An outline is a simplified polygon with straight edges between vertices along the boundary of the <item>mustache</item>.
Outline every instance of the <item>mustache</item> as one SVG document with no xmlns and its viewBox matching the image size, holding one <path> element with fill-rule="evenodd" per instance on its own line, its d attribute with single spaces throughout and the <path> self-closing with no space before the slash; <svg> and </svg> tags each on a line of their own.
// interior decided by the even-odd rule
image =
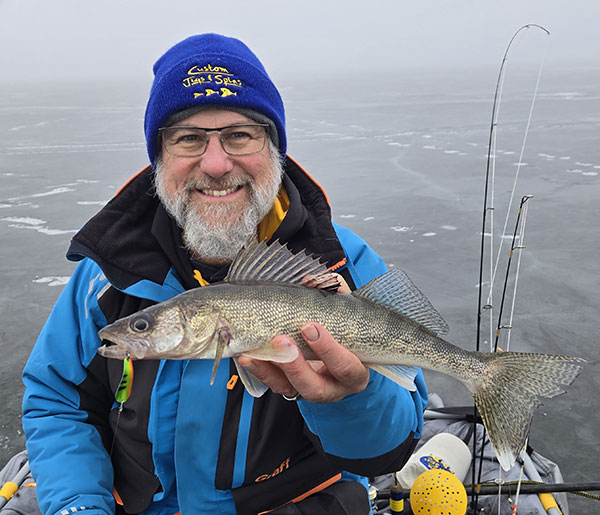
<svg viewBox="0 0 600 515">
<path fill-rule="evenodd" d="M 243 176 L 228 177 L 224 177 L 216 179 L 209 176 L 194 177 L 187 179 L 183 185 L 183 191 L 190 192 L 195 190 L 210 189 L 222 189 L 235 188 L 241 186 L 254 184 L 254 178 L 249 175 L 241 175 Z"/>
</svg>

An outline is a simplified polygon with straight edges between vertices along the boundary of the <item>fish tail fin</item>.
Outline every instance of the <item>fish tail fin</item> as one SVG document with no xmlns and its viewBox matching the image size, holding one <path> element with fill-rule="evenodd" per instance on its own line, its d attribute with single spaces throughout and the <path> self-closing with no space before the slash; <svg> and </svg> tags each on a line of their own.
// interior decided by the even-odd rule
<svg viewBox="0 0 600 515">
<path fill-rule="evenodd" d="M 574 357 L 527 353 L 504 352 L 481 356 L 485 369 L 478 382 L 469 386 L 501 466 L 505 470 L 509 470 L 514 463 L 527 438 L 535 409 L 541 404 L 540 397 L 550 398 L 565 392 L 563 385 L 570 385 L 581 371 L 583 359 Z"/>
</svg>

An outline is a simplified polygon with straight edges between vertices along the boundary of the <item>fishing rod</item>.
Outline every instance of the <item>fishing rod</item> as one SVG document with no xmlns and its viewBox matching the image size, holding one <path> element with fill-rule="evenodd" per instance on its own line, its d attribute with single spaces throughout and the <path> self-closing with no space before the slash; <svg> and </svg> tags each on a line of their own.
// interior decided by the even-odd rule
<svg viewBox="0 0 600 515">
<path fill-rule="evenodd" d="M 527 209 L 528 206 L 527 201 L 534 195 L 526 195 L 522 197 L 516 219 L 514 230 L 512 236 L 512 242 L 507 264 L 497 322 L 493 352 L 502 351 L 500 352 L 509 351 L 510 337 L 512 327 L 520 265 L 524 240 Z M 515 274 L 512 296 L 512 303 L 508 323 L 504 324 L 502 322 L 507 289 L 510 276 L 512 260 L 515 251 L 519 251 L 517 263 L 517 270 Z M 530 458 L 522 451 L 521 468 L 516 494 L 515 504 L 513 506 L 515 514 L 517 506 L 524 471 L 530 479 L 541 480 Z M 477 483 L 481 483 L 482 468 L 485 440 L 485 427 L 483 427 L 483 444 L 480 451 L 479 458 L 480 465 Z M 502 330 L 505 330 L 507 334 L 507 343 L 504 350 L 499 345 L 499 340 Z M 472 494 L 475 510 L 478 500 L 477 495 Z M 528 466 L 524 467 L 523 459 L 527 459 Z M 476 456 L 475 441 L 473 455 Z M 556 504 L 553 498 L 549 504 Z M 474 477 L 475 462 L 472 468 Z M 476 433 L 476 424 L 472 432 Z M 498 499 L 501 495 L 500 489 L 498 492 Z M 531 476 L 532 473 L 536 473 L 536 477 Z"/>
<path fill-rule="evenodd" d="M 584 495 L 594 491 L 600 491 L 600 482 L 578 483 L 546 483 L 526 480 L 522 481 L 521 492 L 523 494 L 558 493 L 560 492 Z M 473 495 L 468 493 L 469 489 L 475 489 L 478 495 L 487 496 L 497 495 L 499 488 L 505 494 L 512 494 L 511 487 L 516 487 L 519 481 L 508 481 L 500 483 L 488 482 L 477 484 L 465 484 L 464 486 L 467 491 L 467 495 Z M 381 499 L 389 499 L 391 495 L 391 489 L 382 489 L 377 491 L 377 497 Z M 404 498 L 410 497 L 410 489 L 403 489 L 402 494 Z M 590 496 L 600 501 L 600 496 Z"/>
<path fill-rule="evenodd" d="M 486 168 L 481 233 L 478 291 L 477 324 L 476 331 L 476 350 L 480 352 L 482 320 L 484 311 L 489 311 L 490 317 L 490 346 L 492 341 L 493 315 L 492 293 L 504 236 L 508 222 L 528 133 L 543 66 L 543 58 L 540 66 L 536 84 L 527 122 L 516 173 L 512 188 L 503 231 L 501 235 L 496 264 L 493 264 L 494 243 L 493 234 L 494 193 L 496 161 L 496 144 L 499 110 L 504 86 L 506 66 L 508 56 L 514 41 L 523 31 L 533 28 L 543 31 L 547 35 L 551 34 L 548 30 L 538 24 L 525 24 L 514 33 L 507 46 L 501 63 L 495 90 L 490 127 Z M 484 264 L 486 252 L 486 230 L 488 223 L 488 210 L 490 214 L 490 270 L 489 291 L 487 302 L 483 305 L 483 286 Z M 472 485 L 480 482 L 482 473 L 483 449 L 482 445 L 479 460 L 480 465 L 477 481 L 476 474 L 475 457 L 472 469 Z M 473 457 L 477 456 L 476 423 L 473 427 Z M 473 489 L 471 508 L 476 511 L 478 500 L 478 493 Z M 504 287 L 505 292 L 509 271 L 507 270 Z M 477 408 L 473 406 L 474 420 L 477 416 Z M 482 439 L 485 443 L 485 428 Z M 503 294 L 501 307 L 505 303 Z M 501 327 L 500 316 L 497 327 Z M 513 234 L 513 248 L 515 239 Z"/>
<path fill-rule="evenodd" d="M 507 265 L 501 300 L 500 304 L 493 351 L 503 350 L 509 351 L 509 343 L 504 350 L 498 346 L 500 334 L 502 329 L 508 329 L 508 336 L 512 327 L 512 321 L 514 313 L 517 283 L 518 283 L 518 272 L 521 254 L 519 251 L 519 256 L 517 268 L 517 272 L 515 276 L 514 285 L 512 296 L 512 304 L 508 324 L 502 324 L 502 319 L 506 294 L 510 273 L 513 255 L 515 250 L 521 251 L 524 247 L 524 236 L 527 207 L 526 202 L 534 195 L 524 195 L 521 200 L 512 238 L 512 243 Z M 518 246 L 515 242 L 519 240 Z M 520 224 L 522 218 L 523 224 Z M 518 230 L 520 226 L 520 233 Z"/>
<path fill-rule="evenodd" d="M 483 305 L 482 296 L 486 230 L 487 226 L 487 214 L 490 210 L 491 223 L 490 242 L 490 256 L 493 260 L 493 212 L 495 208 L 493 204 L 494 195 L 496 153 L 496 141 L 499 111 L 504 84 L 506 65 L 512 44 L 521 32 L 530 28 L 539 28 L 547 35 L 551 34 L 544 27 L 534 24 L 527 24 L 518 29 L 512 37 L 505 51 L 501 64 L 495 90 L 490 128 L 486 166 L 483 209 L 482 214 L 482 224 L 480 250 L 478 310 L 476 340 L 476 350 L 480 351 L 481 321 L 483 314 Z M 514 181 L 509 206 L 507 210 L 507 220 L 515 189 L 528 132 L 534 103 L 536 98 L 543 65 L 543 60 L 538 73 L 538 77 L 529 115 Z M 490 273 L 490 288 L 492 287 L 495 277 L 495 272 Z M 488 207 L 488 199 L 492 201 Z M 492 306 L 490 302 L 485 306 Z M 500 256 L 501 244 L 498 254 Z M 497 257 L 496 266 L 498 262 Z"/>
</svg>

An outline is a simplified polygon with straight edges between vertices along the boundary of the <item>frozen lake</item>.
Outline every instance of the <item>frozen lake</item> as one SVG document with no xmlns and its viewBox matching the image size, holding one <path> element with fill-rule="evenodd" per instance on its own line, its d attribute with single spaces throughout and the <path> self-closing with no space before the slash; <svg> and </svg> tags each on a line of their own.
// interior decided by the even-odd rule
<svg viewBox="0 0 600 515">
<path fill-rule="evenodd" d="M 365 237 L 389 265 L 404 269 L 444 316 L 451 328 L 448 340 L 467 349 L 475 349 L 478 269 L 485 166 L 496 71 L 462 74 L 361 77 L 350 75 L 312 83 L 299 81 L 280 85 L 287 106 L 289 151 L 329 193 L 335 220 Z M 124 84 L 48 84 L 34 87 L 0 84 L 0 336 L 2 356 L 0 383 L 6 397 L 0 425 L 0 466 L 24 446 L 19 413 L 23 388 L 19 376 L 36 337 L 74 266 L 63 258 L 72 234 L 133 174 L 147 165 L 142 125 L 148 85 Z M 567 394 L 545 402 L 535 415 L 530 445 L 560 465 L 566 482 L 599 481 L 598 442 L 600 380 L 597 371 L 597 321 L 600 310 L 600 136 L 600 70 L 553 70 L 544 73 L 521 166 L 516 196 L 531 195 L 510 350 L 568 354 L 584 357 L 589 363 Z M 498 134 L 496 203 L 498 221 L 502 218 L 522 144 L 534 80 L 524 73 L 507 78 Z M 430 390 L 440 392 L 447 404 L 471 402 L 466 388 L 437 375 L 427 374 Z M 572 513 L 584 513 L 590 502 L 569 497 Z"/>
</svg>

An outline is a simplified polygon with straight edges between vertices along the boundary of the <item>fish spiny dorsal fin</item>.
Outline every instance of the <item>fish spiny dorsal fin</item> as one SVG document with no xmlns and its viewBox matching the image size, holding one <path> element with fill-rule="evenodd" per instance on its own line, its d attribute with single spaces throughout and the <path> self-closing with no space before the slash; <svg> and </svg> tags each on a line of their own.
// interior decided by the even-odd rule
<svg viewBox="0 0 600 515">
<path fill-rule="evenodd" d="M 302 280 L 307 276 L 316 277 L 329 273 L 325 265 L 321 263 L 314 257 L 307 255 L 304 251 L 294 254 L 277 240 L 268 246 L 265 241 L 261 242 L 254 241 L 241 251 L 234 260 L 224 281 L 230 283 L 273 282 L 299 285 L 303 284 Z M 314 283 L 319 284 L 318 280 Z"/>
<path fill-rule="evenodd" d="M 340 278 L 337 274 L 333 272 L 329 272 L 315 276 L 310 275 L 305 275 L 302 280 L 302 284 L 307 287 L 312 288 L 320 289 L 333 292 L 338 292 L 341 285 Z"/>
<path fill-rule="evenodd" d="M 251 270 L 255 263 L 269 248 L 265 245 L 260 245 L 250 244 L 242 249 L 231 264 L 229 271 L 225 280 L 228 280 L 229 277 L 239 276 L 243 276 L 248 268 Z"/>
<path fill-rule="evenodd" d="M 414 321 L 435 334 L 446 334 L 449 328 L 447 324 L 425 296 L 402 270 L 394 269 L 374 279 L 354 292 L 354 296 L 385 307 L 390 310 Z"/>
</svg>

